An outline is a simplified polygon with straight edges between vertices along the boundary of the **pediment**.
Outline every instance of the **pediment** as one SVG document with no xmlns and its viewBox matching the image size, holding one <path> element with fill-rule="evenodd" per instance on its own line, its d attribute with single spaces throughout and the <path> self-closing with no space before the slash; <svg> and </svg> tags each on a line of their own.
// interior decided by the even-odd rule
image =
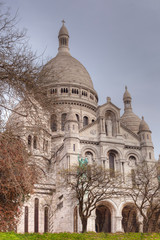
<svg viewBox="0 0 160 240">
<path fill-rule="evenodd" d="M 139 136 L 133 132 L 121 123 L 120 126 L 120 130 L 121 134 L 126 141 L 134 141 L 135 143 L 135 140 L 138 144 L 140 141 Z"/>
<path fill-rule="evenodd" d="M 109 111 L 107 110 L 114 112 L 117 116 L 119 119 L 120 115 L 120 108 L 119 108 L 111 102 L 108 102 L 98 107 L 97 111 L 99 116 L 104 116 L 106 111 Z"/>
<path fill-rule="evenodd" d="M 96 122 L 90 124 L 86 126 L 82 129 L 80 131 L 80 138 L 81 136 L 84 140 L 85 139 L 92 141 L 95 140 L 98 136 L 99 131 L 98 130 L 98 121 L 94 121 Z"/>
</svg>

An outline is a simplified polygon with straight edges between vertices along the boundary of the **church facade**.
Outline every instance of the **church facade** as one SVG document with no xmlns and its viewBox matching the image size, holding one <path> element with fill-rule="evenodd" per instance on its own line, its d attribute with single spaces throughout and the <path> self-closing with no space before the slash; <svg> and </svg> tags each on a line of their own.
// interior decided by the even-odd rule
<svg viewBox="0 0 160 240">
<path fill-rule="evenodd" d="M 69 34 L 67 29 L 63 23 L 58 35 L 59 43 L 58 54 L 45 65 L 42 71 L 46 73 L 40 80 L 39 84 L 50 100 L 50 114 L 44 116 L 44 120 L 45 124 L 37 132 L 36 123 L 26 127 L 23 138 L 34 159 L 38 162 L 44 172 L 44 175 L 39 183 L 36 184 L 34 193 L 23 206 L 23 213 L 17 228 L 17 232 L 82 232 L 82 227 L 78 212 L 78 208 L 76 199 L 72 199 L 67 189 L 60 188 L 59 181 L 63 181 L 59 176 L 60 169 L 64 168 L 68 169 L 74 164 L 78 163 L 78 156 L 85 158 L 91 163 L 95 162 L 105 168 L 120 172 L 125 183 L 127 178 L 127 174 L 131 173 L 137 163 L 143 159 L 150 161 L 155 161 L 154 156 L 154 150 L 151 137 L 151 132 L 143 117 L 141 120 L 132 110 L 132 98 L 126 87 L 123 97 L 124 107 L 124 112 L 122 116 L 120 114 L 120 109 L 112 103 L 111 98 L 107 96 L 107 102 L 98 107 L 98 96 L 95 90 L 91 79 L 85 67 L 77 60 L 71 56 L 69 49 Z M 117 197 L 113 197 L 97 204 L 97 208 L 93 211 L 91 216 L 88 220 L 87 231 L 124 232 L 124 216 L 126 211 L 133 210 L 133 215 L 136 214 L 132 201 L 128 199 Z M 134 222 L 132 231 L 137 231 L 135 222 Z"/>
</svg>

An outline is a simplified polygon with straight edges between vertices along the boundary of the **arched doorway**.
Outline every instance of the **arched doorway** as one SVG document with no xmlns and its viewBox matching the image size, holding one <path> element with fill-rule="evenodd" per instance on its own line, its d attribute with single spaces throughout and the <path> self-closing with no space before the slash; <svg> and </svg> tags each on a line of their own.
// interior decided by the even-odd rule
<svg viewBox="0 0 160 240">
<path fill-rule="evenodd" d="M 122 213 L 122 225 L 125 233 L 126 232 L 139 232 L 139 224 L 137 218 L 137 212 L 135 206 L 131 204 L 132 205 L 127 205 L 123 208 Z"/>
<path fill-rule="evenodd" d="M 107 206 L 103 205 L 99 205 L 96 209 L 96 223 L 95 221 L 96 232 L 106 232 L 110 233 L 111 231 L 111 214 L 110 210 Z"/>
</svg>

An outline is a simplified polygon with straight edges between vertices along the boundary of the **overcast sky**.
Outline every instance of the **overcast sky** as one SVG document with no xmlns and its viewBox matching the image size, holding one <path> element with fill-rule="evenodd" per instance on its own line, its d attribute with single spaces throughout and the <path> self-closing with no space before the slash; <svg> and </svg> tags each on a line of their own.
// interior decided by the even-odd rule
<svg viewBox="0 0 160 240">
<path fill-rule="evenodd" d="M 106 97 L 110 96 L 113 103 L 121 108 L 121 116 L 123 113 L 123 95 L 126 84 L 132 97 L 132 104 L 133 110 L 139 117 L 144 116 L 145 120 L 148 124 L 152 132 L 152 137 L 155 148 L 155 156 L 157 160 L 160 153 L 160 0 L 5 0 L 6 5 L 10 7 L 10 12 L 14 15 L 18 9 L 18 25 L 19 29 L 26 28 L 29 38 L 29 42 L 32 47 L 33 51 L 37 51 L 39 55 L 43 53 L 45 58 L 56 57 L 58 46 L 58 41 L 57 36 L 62 23 L 61 22 L 63 18 L 66 22 L 66 26 L 70 35 L 70 43 L 69 41 L 71 55 L 81 62 L 87 69 L 93 81 L 94 87 L 98 94 L 100 105 L 106 103 Z"/>
</svg>

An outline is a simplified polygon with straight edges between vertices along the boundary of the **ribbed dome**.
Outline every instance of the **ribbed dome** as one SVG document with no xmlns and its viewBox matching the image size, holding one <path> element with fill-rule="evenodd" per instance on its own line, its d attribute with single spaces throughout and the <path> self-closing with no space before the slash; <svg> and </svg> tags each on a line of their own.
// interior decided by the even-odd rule
<svg viewBox="0 0 160 240">
<path fill-rule="evenodd" d="M 150 130 L 148 125 L 145 121 L 143 116 L 139 126 L 139 132 L 144 131 L 150 131 Z"/>
<path fill-rule="evenodd" d="M 74 58 L 68 53 L 64 53 L 58 53 L 56 57 L 49 61 L 45 66 L 42 71 L 42 75 L 45 74 L 45 78 L 43 78 L 43 83 L 44 87 L 45 85 L 50 86 L 58 84 L 75 84 L 83 86 L 91 89 L 94 90 L 92 81 L 90 77 L 90 76 L 85 68 L 79 61 Z"/>
<path fill-rule="evenodd" d="M 139 127 L 141 120 L 138 116 L 131 111 L 130 112 L 126 112 L 122 115 L 121 120 L 122 123 L 128 128 L 132 131 L 137 134 L 139 130 Z"/>
</svg>

